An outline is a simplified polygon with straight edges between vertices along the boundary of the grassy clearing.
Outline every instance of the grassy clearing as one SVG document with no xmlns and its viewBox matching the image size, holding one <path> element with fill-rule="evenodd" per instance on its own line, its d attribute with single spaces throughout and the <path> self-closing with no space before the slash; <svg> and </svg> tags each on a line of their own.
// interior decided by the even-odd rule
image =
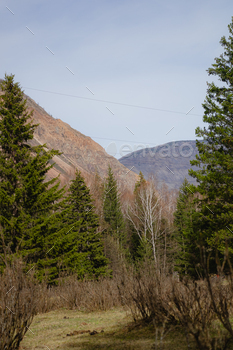
<svg viewBox="0 0 233 350">
<path fill-rule="evenodd" d="M 91 350 L 95 349 L 134 350 L 156 349 L 155 344 L 155 330 L 153 325 L 146 326 L 141 324 L 135 325 L 130 317 L 122 307 L 103 312 L 96 312 L 88 313 L 72 310 L 61 309 L 44 314 L 40 314 L 36 316 L 21 345 L 21 350 L 48 349 L 52 350 L 56 349 L 75 350 L 73 349 Z M 163 349 L 174 350 L 180 350 L 187 349 L 187 345 L 183 334 L 171 330 L 167 336 L 163 339 Z M 67 334 L 89 330 L 99 332 L 93 336 L 89 333 L 77 334 L 67 336 Z M 160 339 L 161 329 L 158 329 L 158 337 Z"/>
</svg>

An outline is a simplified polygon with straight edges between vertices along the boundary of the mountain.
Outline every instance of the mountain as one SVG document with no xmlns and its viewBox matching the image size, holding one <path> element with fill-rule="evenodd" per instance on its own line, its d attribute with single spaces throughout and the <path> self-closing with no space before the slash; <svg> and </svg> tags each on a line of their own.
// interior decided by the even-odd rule
<svg viewBox="0 0 233 350">
<path fill-rule="evenodd" d="M 169 189 L 179 189 L 185 177 L 191 183 L 196 184 L 196 180 L 188 175 L 188 171 L 191 167 L 190 160 L 193 160 L 198 152 L 196 145 L 196 141 L 192 140 L 188 140 L 186 141 L 175 141 L 151 148 L 145 148 L 131 153 L 119 159 L 119 162 L 129 169 L 135 167 L 131 170 L 139 174 L 140 170 L 148 180 L 149 175 L 154 175 L 159 184 L 165 183 Z M 192 167 L 192 169 L 197 169 L 197 167 Z"/>
<path fill-rule="evenodd" d="M 34 138 L 31 142 L 31 145 L 46 144 L 48 149 L 55 149 L 64 153 L 60 156 L 55 156 L 52 160 L 56 163 L 53 169 L 48 172 L 47 178 L 50 179 L 60 174 L 61 185 L 64 185 L 74 178 L 75 170 L 76 169 L 80 170 L 85 179 L 90 181 L 97 171 L 101 178 L 107 177 L 108 165 L 110 165 L 118 182 L 119 186 L 121 190 L 126 188 L 133 189 L 138 177 L 135 173 L 130 171 L 116 159 L 113 157 L 107 154 L 104 148 L 87 136 L 72 128 L 71 126 L 59 119 L 55 119 L 50 115 L 32 99 L 26 95 L 28 112 L 29 111 L 33 110 L 33 120 L 35 124 L 39 124 L 34 133 Z"/>
</svg>

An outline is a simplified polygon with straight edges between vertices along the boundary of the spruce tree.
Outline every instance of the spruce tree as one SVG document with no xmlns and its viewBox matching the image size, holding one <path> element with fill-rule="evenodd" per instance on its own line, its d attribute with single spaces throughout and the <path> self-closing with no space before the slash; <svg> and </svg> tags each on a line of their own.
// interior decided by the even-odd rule
<svg viewBox="0 0 233 350">
<path fill-rule="evenodd" d="M 210 76 L 217 77 L 222 84 L 208 83 L 207 95 L 203 105 L 204 111 L 203 121 L 208 125 L 202 129 L 199 126 L 196 130 L 196 135 L 203 138 L 203 141 L 197 141 L 197 145 L 199 153 L 191 163 L 199 167 L 199 170 L 190 170 L 190 175 L 197 179 L 198 183 L 197 190 L 203 197 L 199 202 L 198 230 L 197 235 L 201 236 L 204 242 L 204 246 L 215 247 L 220 255 L 220 261 L 224 254 L 227 240 L 230 248 L 230 252 L 233 252 L 233 184 L 233 89 L 233 17 L 231 22 L 228 27 L 229 31 L 229 36 L 227 40 L 225 36 L 221 38 L 220 43 L 225 51 L 219 57 L 215 58 L 215 62 L 207 71 Z"/>
<path fill-rule="evenodd" d="M 49 284 L 56 284 L 58 279 L 59 275 L 70 274 L 72 269 L 65 261 L 65 257 L 71 255 L 74 247 L 74 243 L 77 237 L 76 233 L 80 226 L 80 221 L 76 221 L 70 222 L 67 217 L 70 209 L 68 203 L 68 199 L 66 198 L 57 203 L 53 208 L 53 211 L 48 213 L 45 217 L 38 218 L 37 223 L 34 227 L 32 227 L 24 242 L 22 253 L 29 265 L 28 268 L 34 267 L 36 275 L 39 281 L 45 280 Z"/>
<path fill-rule="evenodd" d="M 31 261 L 33 267 L 36 263 L 37 271 L 37 276 L 40 281 L 44 279 L 50 284 L 57 284 L 59 276 L 64 275 L 75 274 L 80 280 L 85 277 L 96 278 L 109 274 L 108 265 L 108 259 L 104 256 L 103 247 L 102 233 L 99 229 L 99 220 L 94 211 L 94 207 L 90 192 L 80 172 L 76 172 L 76 177 L 72 181 L 66 196 L 62 202 L 58 203 L 55 213 L 48 218 L 47 222 L 40 226 L 37 232 L 34 233 L 30 246 L 34 246 L 33 257 L 37 258 Z"/>
<path fill-rule="evenodd" d="M 185 178 L 181 187 L 180 186 L 179 194 L 177 200 L 177 205 L 176 210 L 174 213 L 174 229 L 175 251 L 175 269 L 182 275 L 187 274 L 191 276 L 196 276 L 195 264 L 199 263 L 200 253 L 198 248 L 194 231 L 194 227 L 193 220 L 195 212 L 194 194 L 192 192 L 190 188 L 190 183 Z"/>
<path fill-rule="evenodd" d="M 132 260 L 136 263 L 142 260 L 148 255 L 147 252 L 151 250 L 148 246 L 148 242 L 145 240 L 141 240 L 134 226 L 130 220 L 128 220 L 129 229 L 131 234 L 130 235 L 130 242 L 129 246 L 130 248 L 130 253 Z M 139 178 L 137 182 L 136 181 L 134 191 L 134 195 L 135 205 L 136 203 L 140 205 L 139 202 L 140 201 L 139 196 L 140 191 L 145 185 L 146 187 L 146 181 L 142 172 L 140 170 L 139 174 Z"/>
<path fill-rule="evenodd" d="M 125 228 L 123 215 L 121 209 L 121 205 L 119 197 L 118 188 L 116 180 L 112 171 L 111 167 L 109 165 L 108 171 L 108 175 L 105 183 L 104 194 L 104 204 L 103 208 L 104 212 L 104 217 L 105 221 L 109 224 L 109 228 L 108 233 L 112 236 L 118 239 L 121 245 L 125 245 Z"/>
<path fill-rule="evenodd" d="M 108 273 L 107 264 L 108 266 L 108 260 L 104 255 L 102 234 L 99 230 L 99 219 L 97 214 L 95 214 L 93 202 L 89 189 L 85 183 L 84 178 L 82 177 L 80 172 L 76 172 L 76 178 L 73 180 L 69 190 L 69 195 L 67 199 L 68 211 L 66 215 L 67 223 L 74 224 L 79 222 L 77 229 L 72 228 L 73 244 L 72 250 L 69 250 L 65 256 L 64 254 L 64 264 L 77 273 L 80 278 L 85 276 L 85 275 L 97 277 L 105 275 Z"/>
<path fill-rule="evenodd" d="M 5 75 L 5 79 L 1 85 L 2 94 L 0 97 L 0 202 L 0 224 L 1 228 L 0 247 L 1 253 L 8 249 L 13 253 L 21 251 L 25 249 L 25 242 L 30 240 L 32 232 L 36 226 L 41 225 L 53 211 L 55 205 L 62 197 L 64 189 L 58 189 L 59 184 L 58 177 L 46 182 L 45 177 L 49 169 L 53 167 L 53 164 L 49 165 L 54 155 L 60 155 L 58 151 L 53 150 L 45 152 L 44 145 L 34 147 L 30 146 L 30 140 L 32 140 L 35 129 L 38 125 L 34 124 L 31 119 L 34 112 L 27 113 L 26 102 L 23 93 L 18 83 L 14 83 L 14 75 Z"/>
<path fill-rule="evenodd" d="M 53 166 L 52 157 L 62 154 L 57 150 L 46 151 L 44 145 L 34 147 L 30 145 L 36 125 L 31 120 L 33 112 L 28 113 L 26 107 L 26 101 L 18 83 L 14 83 L 14 75 L 6 76 L 1 86 L 2 92 L 0 106 L 0 200 L 0 222 L 1 228 L 0 247 L 1 253 L 8 251 L 13 254 L 18 254 L 24 257 L 28 264 L 28 268 L 34 267 L 39 280 L 46 278 L 48 283 L 56 283 L 60 272 L 76 272 L 80 278 L 85 275 L 100 276 L 106 273 L 107 260 L 103 253 L 103 245 L 101 239 L 101 234 L 97 232 L 98 224 L 98 218 L 94 213 L 91 204 L 91 197 L 82 177 L 78 174 L 71 187 L 71 194 L 64 198 L 65 188 L 59 189 L 58 177 L 46 182 L 46 174 Z"/>
<path fill-rule="evenodd" d="M 137 193 L 140 187 L 146 184 L 146 181 L 142 172 L 140 170 L 139 174 L 139 178 L 135 185 L 134 192 L 134 194 L 138 194 Z"/>
</svg>

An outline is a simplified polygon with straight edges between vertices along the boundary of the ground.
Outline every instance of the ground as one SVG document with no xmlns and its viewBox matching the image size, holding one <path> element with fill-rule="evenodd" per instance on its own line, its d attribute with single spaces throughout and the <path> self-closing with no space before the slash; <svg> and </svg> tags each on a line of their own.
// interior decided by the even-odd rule
<svg viewBox="0 0 233 350">
<path fill-rule="evenodd" d="M 35 317 L 21 345 L 21 350 L 47 349 L 82 350 L 107 349 L 122 350 L 148 350 L 156 349 L 156 332 L 153 324 L 149 325 L 135 324 L 129 314 L 123 308 L 117 308 L 106 311 L 87 313 L 73 310 L 61 309 L 44 314 L 40 314 Z M 187 349 L 187 346 L 184 335 L 174 330 L 172 328 L 162 341 L 164 350 L 182 350 Z M 161 329 L 157 329 L 157 339 L 158 350 L 160 347 L 160 341 Z M 91 335 L 90 332 L 96 333 Z"/>
</svg>

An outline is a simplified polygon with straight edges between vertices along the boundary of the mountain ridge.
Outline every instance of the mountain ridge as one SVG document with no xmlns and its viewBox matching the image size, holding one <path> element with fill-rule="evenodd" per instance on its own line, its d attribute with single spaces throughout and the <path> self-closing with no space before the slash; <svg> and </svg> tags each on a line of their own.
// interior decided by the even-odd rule
<svg viewBox="0 0 233 350">
<path fill-rule="evenodd" d="M 31 98 L 28 95 L 24 94 L 24 96 L 27 101 L 27 111 L 33 111 L 32 119 L 35 124 L 39 124 L 34 133 L 34 138 L 30 142 L 33 146 L 40 144 L 46 144 L 47 149 L 56 149 L 63 153 L 62 155 L 53 157 L 53 161 L 55 162 L 54 168 L 50 169 L 47 175 L 47 179 L 51 179 L 60 174 L 61 184 L 66 184 L 75 177 L 75 169 L 79 169 L 86 180 L 87 180 L 94 176 L 97 172 L 103 180 L 107 175 L 109 165 L 110 165 L 121 190 L 125 188 L 132 190 L 138 178 L 135 172 L 128 172 L 128 169 L 112 156 L 108 155 L 104 148 L 89 137 L 85 135 L 73 128 L 67 123 L 53 117 L 48 113 Z M 0 89 L 0 94 L 4 93 Z M 3 81 L 1 78 L 0 83 Z"/>
<path fill-rule="evenodd" d="M 141 170 L 147 180 L 152 175 L 155 177 L 160 186 L 164 183 L 172 190 L 174 189 L 178 190 L 182 184 L 185 177 L 191 184 L 196 184 L 196 180 L 188 174 L 188 169 L 196 169 L 198 168 L 190 165 L 190 160 L 193 160 L 198 152 L 196 145 L 196 140 L 182 140 L 180 141 L 173 141 L 149 148 L 144 148 L 126 155 L 120 158 L 119 161 L 129 169 L 134 167 L 132 170 L 138 174 Z"/>
</svg>

